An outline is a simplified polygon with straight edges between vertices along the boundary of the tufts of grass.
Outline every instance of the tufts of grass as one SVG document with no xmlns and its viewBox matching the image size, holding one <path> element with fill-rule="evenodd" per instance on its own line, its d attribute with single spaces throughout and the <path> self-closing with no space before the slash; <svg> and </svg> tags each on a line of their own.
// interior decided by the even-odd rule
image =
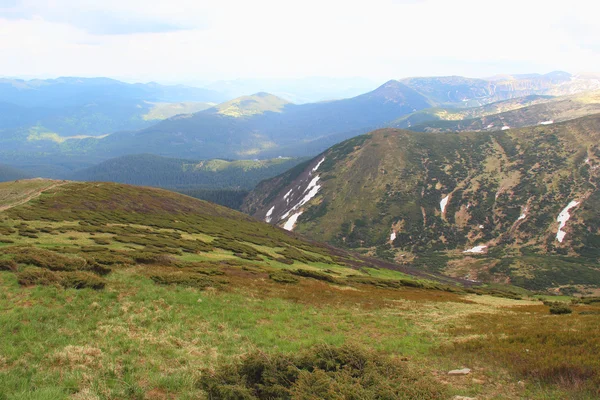
<svg viewBox="0 0 600 400">
<path fill-rule="evenodd" d="M 595 310 L 586 309 L 579 314 L 566 315 L 560 318 L 546 314 L 546 307 L 540 305 L 526 308 L 517 313 L 475 314 L 471 315 L 459 326 L 450 329 L 450 333 L 455 336 L 463 336 L 470 339 L 458 341 L 445 350 L 454 356 L 482 360 L 489 363 L 498 363 L 509 369 L 521 379 L 526 378 L 545 384 L 555 385 L 565 390 L 594 398 L 600 394 L 600 370 L 597 356 L 600 352 L 600 338 L 597 333 L 599 320 Z"/>
</svg>

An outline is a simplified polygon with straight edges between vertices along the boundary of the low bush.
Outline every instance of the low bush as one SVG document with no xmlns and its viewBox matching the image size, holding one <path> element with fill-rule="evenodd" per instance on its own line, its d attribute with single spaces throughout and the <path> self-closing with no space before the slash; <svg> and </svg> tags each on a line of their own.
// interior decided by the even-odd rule
<svg viewBox="0 0 600 400">
<path fill-rule="evenodd" d="M 132 258 L 126 256 L 122 254 L 110 252 L 111 251 L 105 251 L 103 252 L 95 252 L 91 254 L 88 253 L 84 256 L 88 263 L 94 262 L 98 264 L 104 265 L 108 265 L 129 264 L 133 264 Z"/>
<path fill-rule="evenodd" d="M 59 277 L 53 272 L 48 270 L 42 269 L 27 269 L 16 274 L 18 283 L 23 286 L 41 285 L 46 286 L 51 285 L 55 285 L 59 283 Z"/>
<path fill-rule="evenodd" d="M 321 272 L 317 271 L 302 269 L 299 269 L 295 270 L 291 270 L 290 272 L 295 275 L 310 278 L 324 281 L 328 282 L 335 283 L 337 282 L 335 278 L 331 276 Z"/>
<path fill-rule="evenodd" d="M 138 252 L 133 255 L 133 259 L 136 263 L 143 264 L 152 264 L 169 265 L 174 263 L 176 261 L 172 257 L 167 254 L 163 254 L 150 252 Z"/>
<path fill-rule="evenodd" d="M 444 399 L 449 397 L 445 386 L 411 368 L 407 364 L 372 351 L 352 346 L 334 347 L 322 344 L 308 349 L 298 354 L 267 354 L 258 352 L 247 355 L 239 363 L 222 365 L 215 370 L 203 370 L 198 385 L 207 392 L 209 398 L 218 399 L 381 399 Z"/>
<path fill-rule="evenodd" d="M 330 263 L 332 262 L 322 257 L 318 256 L 311 255 L 295 248 L 289 246 L 284 249 L 277 252 L 286 258 L 289 259 L 307 263 L 314 262 Z"/>
<path fill-rule="evenodd" d="M 76 271 L 74 272 L 63 272 L 59 273 L 59 281 L 62 286 L 66 288 L 82 289 L 87 288 L 98 290 L 104 289 L 106 282 L 105 280 L 94 274 L 89 272 Z"/>
<path fill-rule="evenodd" d="M 16 271 L 18 266 L 17 263 L 12 260 L 0 260 L 0 271 Z"/>
<path fill-rule="evenodd" d="M 215 287 L 224 282 L 217 282 L 205 275 L 201 275 L 189 272 L 163 272 L 159 273 L 154 273 L 149 276 L 156 284 L 163 285 L 175 285 L 198 288 L 199 289 L 205 289 L 209 287 Z"/>
<path fill-rule="evenodd" d="M 552 305 L 549 309 L 550 314 L 560 315 L 563 314 L 570 314 L 573 312 L 572 309 L 565 305 Z"/>
<path fill-rule="evenodd" d="M 95 237 L 91 239 L 98 245 L 109 245 L 112 243 L 110 239 L 105 238 L 101 238 Z"/>
<path fill-rule="evenodd" d="M 54 271 L 71 271 L 80 269 L 85 266 L 86 262 L 85 260 L 79 257 L 68 257 L 53 251 L 30 247 L 20 247 L 16 248 L 12 248 L 7 250 L 9 254 L 13 254 L 13 260 L 20 264 L 28 264 Z"/>
<path fill-rule="evenodd" d="M 298 279 L 294 277 L 291 273 L 284 271 L 277 271 L 279 272 L 270 273 L 269 278 L 276 282 L 280 283 L 293 284 L 298 282 Z"/>
<path fill-rule="evenodd" d="M 288 265 L 292 265 L 294 264 L 294 260 L 287 258 L 275 258 L 275 261 Z"/>
</svg>

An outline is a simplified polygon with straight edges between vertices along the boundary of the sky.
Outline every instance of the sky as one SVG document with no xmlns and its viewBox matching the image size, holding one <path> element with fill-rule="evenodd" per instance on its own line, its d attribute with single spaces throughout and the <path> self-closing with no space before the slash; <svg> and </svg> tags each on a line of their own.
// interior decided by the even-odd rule
<svg viewBox="0 0 600 400">
<path fill-rule="evenodd" d="M 280 79 L 311 77 L 362 77 L 379 81 L 413 76 L 460 75 L 472 77 L 563 70 L 574 73 L 600 71 L 600 26 L 597 22 L 600 8 L 594 0 L 546 1 L 528 0 L 341 0 L 210 0 L 0 0 L 0 76 L 51 78 L 61 76 L 104 76 L 135 82 L 198 83 L 245 78 Z"/>
</svg>

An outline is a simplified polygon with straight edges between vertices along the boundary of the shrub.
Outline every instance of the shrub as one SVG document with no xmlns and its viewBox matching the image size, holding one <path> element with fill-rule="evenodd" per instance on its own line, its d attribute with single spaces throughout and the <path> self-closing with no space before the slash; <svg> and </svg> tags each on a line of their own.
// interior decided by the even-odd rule
<svg viewBox="0 0 600 400">
<path fill-rule="evenodd" d="M 98 245 L 110 245 L 112 241 L 106 238 L 93 237 L 92 240 Z"/>
<path fill-rule="evenodd" d="M 30 264 L 42 268 L 54 271 L 71 271 L 79 269 L 85 266 L 86 262 L 84 259 L 77 257 L 68 257 L 53 251 L 29 247 L 21 247 L 19 248 L 13 248 L 9 249 L 9 253 L 13 254 L 13 259 L 20 264 Z"/>
<path fill-rule="evenodd" d="M 298 279 L 293 276 L 288 272 L 280 271 L 282 272 L 276 272 L 269 274 L 269 278 L 276 282 L 281 283 L 291 284 L 299 282 L 298 281 Z"/>
<path fill-rule="evenodd" d="M 286 258 L 289 259 L 307 263 L 316 262 L 331 263 L 330 261 L 325 259 L 322 257 L 314 256 L 297 249 L 289 246 L 284 249 L 277 252 Z"/>
<path fill-rule="evenodd" d="M 166 254 L 160 254 L 149 252 L 140 252 L 133 255 L 133 258 L 136 263 L 143 264 L 154 264 L 169 265 L 174 263 L 174 259 Z"/>
<path fill-rule="evenodd" d="M 18 266 L 13 260 L 0 260 L 0 271 L 16 271 Z"/>
<path fill-rule="evenodd" d="M 324 273 L 317 271 L 303 269 L 300 269 L 296 270 L 291 270 L 290 272 L 295 275 L 320 280 L 333 283 L 336 283 L 336 279 L 333 277 Z"/>
<path fill-rule="evenodd" d="M 218 286 L 219 283 L 205 275 L 200 275 L 188 272 L 163 272 L 150 275 L 150 277 L 156 284 L 165 285 L 177 285 L 190 287 L 194 287 L 200 289 L 205 289 L 209 287 L 213 287 Z"/>
<path fill-rule="evenodd" d="M 106 281 L 94 274 L 89 272 L 76 271 L 74 272 L 63 272 L 59 274 L 60 283 L 63 287 L 68 288 L 80 289 L 89 288 L 97 290 L 101 290 L 105 287 Z"/>
<path fill-rule="evenodd" d="M 209 398 L 220 399 L 413 399 L 417 398 L 438 399 L 447 398 L 446 388 L 442 385 L 410 368 L 404 363 L 372 351 L 350 346 L 333 347 L 326 345 L 317 345 L 298 354 L 267 354 L 259 352 L 245 356 L 239 363 L 223 365 L 214 371 L 204 370 L 198 385 L 207 392 Z"/>
<path fill-rule="evenodd" d="M 133 263 L 132 259 L 121 254 L 107 251 L 102 252 L 95 252 L 92 254 L 87 254 L 84 256 L 89 263 L 95 263 L 103 265 L 131 264 Z"/>
<path fill-rule="evenodd" d="M 17 278 L 19 284 L 23 286 L 44 285 L 44 286 L 57 284 L 59 283 L 59 279 L 55 273 L 51 271 L 42 269 L 27 269 L 23 271 L 16 274 Z"/>
<path fill-rule="evenodd" d="M 275 258 L 275 261 L 288 265 L 292 265 L 294 264 L 294 260 L 286 258 Z"/>
<path fill-rule="evenodd" d="M 558 315 L 563 314 L 570 314 L 572 313 L 572 309 L 565 305 L 552 305 L 549 310 L 550 314 L 554 314 Z"/>
</svg>

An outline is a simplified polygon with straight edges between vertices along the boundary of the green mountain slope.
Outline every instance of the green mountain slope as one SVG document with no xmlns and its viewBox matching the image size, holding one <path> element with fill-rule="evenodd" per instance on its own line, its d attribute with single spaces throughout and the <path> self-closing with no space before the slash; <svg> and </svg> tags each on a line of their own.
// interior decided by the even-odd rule
<svg viewBox="0 0 600 400">
<path fill-rule="evenodd" d="M 371 260 L 326 245 L 308 241 L 298 236 L 254 219 L 242 213 L 184 195 L 160 189 L 102 182 L 77 182 L 34 179 L 0 183 L 0 216 L 2 235 L 0 249 L 17 252 L 23 246 L 53 250 L 83 257 L 88 249 L 101 265 L 112 265 L 111 261 L 99 261 L 112 258 L 120 263 L 131 263 L 137 261 L 143 264 L 214 261 L 230 261 L 245 264 L 249 261 L 265 268 L 282 268 L 303 267 L 313 270 L 329 269 L 330 274 L 342 276 L 351 275 L 370 276 L 369 270 L 382 268 L 397 272 L 397 278 L 408 274 L 456 284 L 465 282 L 446 278 L 375 260 Z M 141 261 L 146 256 L 150 261 Z M 90 269 L 93 264 L 89 258 Z"/>
<path fill-rule="evenodd" d="M 600 270 L 596 267 L 600 253 L 600 225 L 598 205 L 600 114 L 563 123 L 488 133 L 437 134 L 385 129 L 351 139 L 333 147 L 311 161 L 260 184 L 248 197 L 242 209 L 258 218 L 337 245 L 364 250 L 381 257 L 414 263 L 429 269 L 474 279 L 505 281 L 532 288 L 541 288 L 571 284 L 600 286 Z M 556 219 L 565 219 L 564 226 Z"/>
</svg>

